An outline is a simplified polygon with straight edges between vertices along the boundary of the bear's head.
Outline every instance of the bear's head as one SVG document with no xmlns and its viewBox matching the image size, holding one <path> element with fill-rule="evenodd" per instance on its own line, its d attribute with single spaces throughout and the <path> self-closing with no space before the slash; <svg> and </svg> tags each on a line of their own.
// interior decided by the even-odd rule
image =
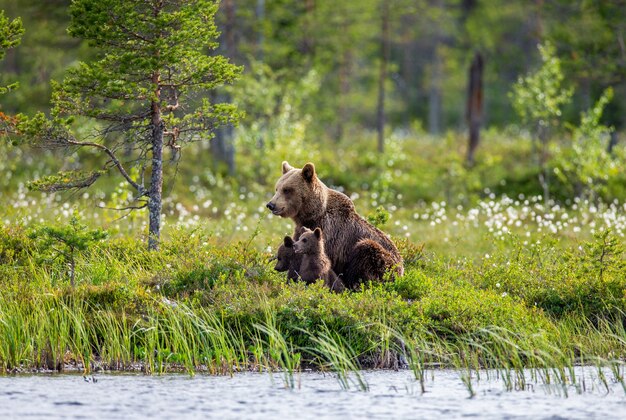
<svg viewBox="0 0 626 420">
<path fill-rule="evenodd" d="M 293 248 L 296 254 L 302 254 L 315 255 L 319 254 L 323 252 L 323 242 L 322 231 L 319 227 L 314 230 L 311 230 L 305 227 L 302 227 L 300 235 L 299 240 L 293 244 Z"/>
<path fill-rule="evenodd" d="M 282 175 L 276 183 L 275 194 L 266 206 L 274 215 L 293 219 L 298 217 L 304 213 L 317 207 L 311 203 L 318 199 L 321 183 L 317 177 L 313 163 L 308 163 L 301 169 L 292 168 L 285 160 L 282 164 Z"/>
<path fill-rule="evenodd" d="M 289 236 L 285 236 L 283 243 L 279 246 L 276 257 L 277 262 L 274 268 L 276 271 L 281 272 L 288 271 L 290 266 L 291 262 L 295 256 L 294 249 L 293 247 L 294 243 L 293 239 Z"/>
</svg>

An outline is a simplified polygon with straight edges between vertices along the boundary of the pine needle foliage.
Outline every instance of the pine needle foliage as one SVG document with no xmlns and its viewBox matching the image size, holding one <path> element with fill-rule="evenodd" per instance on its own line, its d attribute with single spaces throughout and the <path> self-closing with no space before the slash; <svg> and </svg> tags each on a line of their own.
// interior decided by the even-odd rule
<svg viewBox="0 0 626 420">
<path fill-rule="evenodd" d="M 22 34 L 25 32 L 21 21 L 19 18 L 11 20 L 5 16 L 4 11 L 0 10 L 0 61 L 5 57 L 7 50 L 16 47 L 20 43 Z M 17 87 L 17 82 L 5 87 L 0 86 L 0 94 L 2 94 Z"/>
<path fill-rule="evenodd" d="M 149 248 L 156 249 L 159 241 L 165 159 L 163 154 L 169 147 L 174 157 L 180 157 L 180 149 L 190 142 L 208 140 L 218 125 L 236 123 L 239 116 L 232 105 L 211 103 L 208 94 L 217 87 L 234 82 L 241 70 L 220 55 L 210 55 L 217 47 L 218 32 L 214 20 L 219 3 L 211 0 L 76 0 L 70 5 L 71 24 L 68 30 L 72 36 L 86 40 L 97 53 L 93 61 L 80 63 L 69 71 L 62 83 L 53 85 L 52 109 L 50 118 L 40 113 L 31 118 L 21 116 L 17 125 L 19 133 L 29 142 L 50 149 L 90 149 L 102 154 L 101 171 L 117 171 L 134 191 L 132 201 L 125 209 L 149 208 Z M 57 178 L 53 180 L 55 190 L 63 189 Z M 76 182 L 68 182 L 67 188 L 76 188 Z M 39 186 L 46 190 L 45 182 L 39 182 Z M 84 188 L 92 184 L 86 181 Z"/>
</svg>

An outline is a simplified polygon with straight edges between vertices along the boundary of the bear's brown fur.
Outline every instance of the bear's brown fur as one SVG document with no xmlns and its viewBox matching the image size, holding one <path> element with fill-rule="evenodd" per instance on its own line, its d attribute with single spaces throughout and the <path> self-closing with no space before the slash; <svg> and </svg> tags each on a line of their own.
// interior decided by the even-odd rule
<svg viewBox="0 0 626 420">
<path fill-rule="evenodd" d="M 287 271 L 287 278 L 291 280 L 298 280 L 298 272 L 301 262 L 301 256 L 295 254 L 293 247 L 294 242 L 291 236 L 286 236 L 279 247 L 275 258 L 277 261 L 274 269 L 279 272 L 283 272 Z"/>
<path fill-rule="evenodd" d="M 378 243 L 371 239 L 363 239 L 358 241 L 353 250 L 352 257 L 347 266 L 346 271 L 351 272 L 358 270 L 362 273 L 361 281 L 376 281 L 384 278 L 389 268 L 395 266 L 395 260 L 391 253 Z"/>
<path fill-rule="evenodd" d="M 275 194 L 267 205 L 272 213 L 279 216 L 292 219 L 295 223 L 294 240 L 299 240 L 299 228 L 304 227 L 310 229 L 321 228 L 324 233 L 325 250 L 332 263 L 332 269 L 340 276 L 347 287 L 357 288 L 362 280 L 381 280 L 385 270 L 397 275 L 403 275 L 403 261 L 395 245 L 385 234 L 358 215 L 352 202 L 345 194 L 328 188 L 317 176 L 314 165 L 308 162 L 301 170 L 291 167 L 287 162 L 283 162 L 282 167 L 283 175 L 277 180 Z M 384 270 L 379 269 L 382 263 Z"/>
<path fill-rule="evenodd" d="M 323 279 L 325 285 L 335 292 L 342 292 L 345 288 L 343 283 L 332 269 L 330 260 L 326 254 L 324 248 L 324 241 L 321 229 L 317 228 L 313 231 L 304 227 L 300 232 L 299 240 L 293 244 L 293 249 L 297 255 L 302 255 L 302 259 L 298 274 L 308 285 L 318 279 Z"/>
</svg>

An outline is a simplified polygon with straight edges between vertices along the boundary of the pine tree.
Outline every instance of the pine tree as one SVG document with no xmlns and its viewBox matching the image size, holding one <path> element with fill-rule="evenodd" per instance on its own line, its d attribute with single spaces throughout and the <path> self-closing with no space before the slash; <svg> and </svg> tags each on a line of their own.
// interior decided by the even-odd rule
<svg viewBox="0 0 626 420">
<path fill-rule="evenodd" d="M 5 16 L 4 11 L 0 10 L 0 61 L 4 58 L 7 50 L 15 47 L 20 44 L 21 37 L 24 31 L 20 18 L 11 20 Z M 8 90 L 15 87 L 15 85 L 11 85 L 6 87 L 0 87 L 0 93 L 4 93 Z"/>
<path fill-rule="evenodd" d="M 47 148 L 88 148 L 100 152 L 106 160 L 100 169 L 84 172 L 63 173 L 39 181 L 34 185 L 42 190 L 52 191 L 89 187 L 102 175 L 115 169 L 136 193 L 135 202 L 128 204 L 130 209 L 149 208 L 149 249 L 157 249 L 160 236 L 163 186 L 164 149 L 169 147 L 175 153 L 188 142 L 210 139 L 216 126 L 237 122 L 238 115 L 232 105 L 211 103 L 207 98 L 198 101 L 198 96 L 224 84 L 232 83 L 238 76 L 241 69 L 231 64 L 223 56 L 206 54 L 217 48 L 218 33 L 213 19 L 219 4 L 214 0 L 74 0 L 70 6 L 71 20 L 69 32 L 72 36 L 87 40 L 98 52 L 98 58 L 91 62 L 81 63 L 69 72 L 63 82 L 53 87 L 52 109 L 50 118 L 41 113 L 31 118 L 20 116 L 18 128 L 23 139 Z"/>
<path fill-rule="evenodd" d="M 19 45 L 24 30 L 20 18 L 16 19 L 10 20 L 5 16 L 4 11 L 0 10 L 0 61 L 6 56 L 6 51 Z M 1 111 L 0 112 L 0 135 L 4 135 L 13 131 L 12 127 L 15 122 Z M 13 83 L 5 87 L 0 86 L 0 95 L 5 93 L 17 87 L 17 83 Z"/>
</svg>

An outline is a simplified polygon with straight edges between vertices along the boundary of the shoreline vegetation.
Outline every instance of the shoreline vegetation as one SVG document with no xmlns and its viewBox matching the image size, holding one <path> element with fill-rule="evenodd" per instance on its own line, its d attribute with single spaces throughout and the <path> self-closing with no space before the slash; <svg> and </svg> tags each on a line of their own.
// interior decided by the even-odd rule
<svg viewBox="0 0 626 420">
<path fill-rule="evenodd" d="M 4 227 L 0 232 L 2 266 L 0 304 L 0 366 L 3 373 L 74 370 L 82 368 L 84 375 L 103 370 L 155 373 L 179 372 L 230 375 L 240 371 L 279 372 L 287 387 L 294 388 L 296 373 L 308 368 L 334 372 L 344 388 L 368 389 L 359 370 L 409 368 L 423 387 L 424 371 L 436 365 L 460 370 L 471 394 L 472 382 L 484 368 L 501 372 L 509 389 L 524 389 L 529 378 L 522 372 L 528 368 L 535 380 L 546 384 L 577 385 L 574 367 L 582 364 L 612 371 L 612 377 L 604 380 L 624 383 L 624 359 L 626 355 L 624 260 L 620 241 L 607 229 L 580 245 L 561 248 L 548 238 L 526 247 L 521 238 L 511 234 L 502 250 L 480 261 L 456 260 L 430 254 L 406 239 L 397 241 L 406 263 L 406 274 L 394 282 L 368 285 L 358 292 L 332 293 L 319 282 L 310 286 L 285 280 L 284 275 L 273 271 L 269 253 L 251 245 L 259 231 L 246 240 L 224 245 L 199 228 L 177 230 L 158 251 L 147 251 L 141 241 L 125 238 L 104 239 L 75 256 L 77 285 L 72 287 L 67 280 L 67 262 L 61 258 L 43 260 L 41 245 L 24 227 Z"/>
<path fill-rule="evenodd" d="M 100 370 L 139 370 L 155 374 L 177 371 L 230 375 L 242 371 L 271 371 L 282 377 L 286 387 L 296 387 L 298 372 L 311 368 L 334 373 L 344 388 L 368 389 L 360 369 L 410 369 L 421 387 L 428 368 L 449 367 L 459 371 L 471 395 L 474 383 L 490 368 L 506 379 L 507 389 L 524 389 L 528 381 L 562 385 L 565 391 L 582 385 L 574 367 L 581 365 L 597 370 L 600 380 L 624 384 L 626 352 L 626 262 L 624 252 L 626 205 L 621 172 L 606 182 L 603 195 L 577 198 L 556 186 L 549 202 L 541 198 L 536 174 L 524 170 L 529 143 L 492 132 L 487 137 L 491 147 L 477 154 L 477 165 L 470 171 L 461 164 L 453 135 L 445 140 L 390 137 L 384 157 L 351 148 L 318 156 L 316 168 L 324 183 L 349 195 L 358 212 L 393 238 L 405 262 L 405 275 L 392 282 L 368 285 L 356 292 L 332 293 L 320 283 L 312 285 L 287 281 L 285 273 L 274 272 L 272 259 L 284 235 L 292 232 L 292 222 L 271 215 L 264 206 L 272 193 L 272 182 L 277 175 L 276 163 L 289 157 L 289 150 L 277 151 L 275 160 L 254 166 L 250 156 L 240 155 L 242 172 L 235 178 L 222 175 L 218 168 L 204 167 L 201 146 L 177 170 L 174 191 L 163 202 L 163 238 L 159 251 L 146 250 L 146 222 L 139 211 L 126 215 L 110 208 L 125 208 L 132 199 L 120 185 L 108 181 L 78 193 L 43 193 L 26 189 L 26 180 L 45 175 L 56 157 L 46 151 L 36 160 L 9 167 L 7 162 L 20 162 L 21 149 L 7 149 L 1 192 L 6 205 L 0 212 L 0 374 L 78 368 L 86 374 Z"/>
</svg>

